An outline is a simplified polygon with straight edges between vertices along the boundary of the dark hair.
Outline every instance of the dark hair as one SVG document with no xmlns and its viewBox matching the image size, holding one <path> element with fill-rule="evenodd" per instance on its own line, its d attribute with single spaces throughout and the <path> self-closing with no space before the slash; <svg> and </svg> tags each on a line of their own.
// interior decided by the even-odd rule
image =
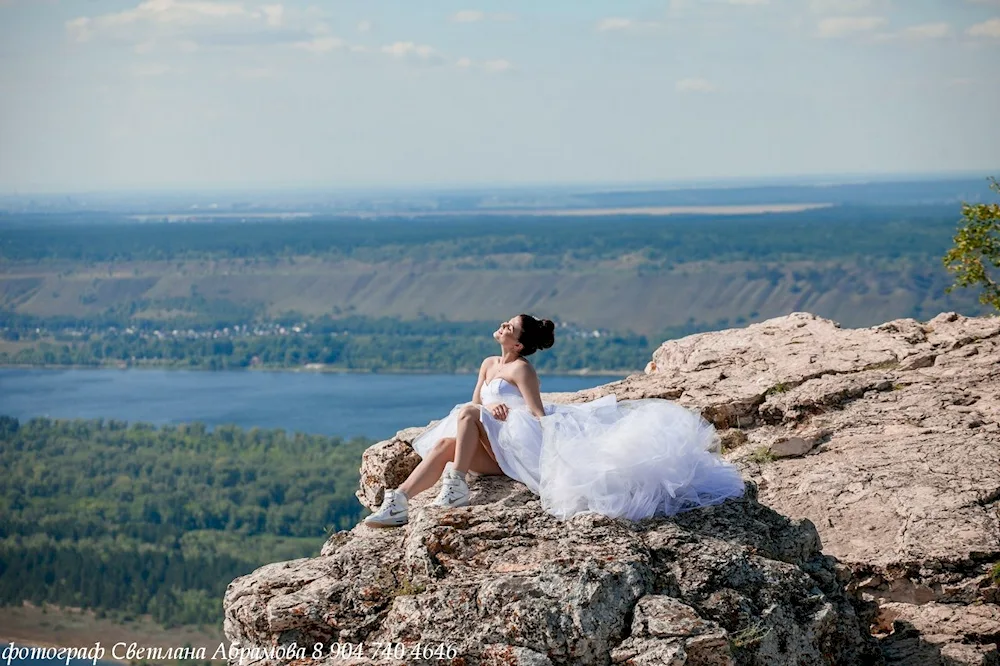
<svg viewBox="0 0 1000 666">
<path fill-rule="evenodd" d="M 547 349 L 553 346 L 555 324 L 549 319 L 538 319 L 528 314 L 521 314 L 522 331 L 519 340 L 523 347 L 520 352 L 520 356 L 528 356 L 540 349 Z"/>
</svg>

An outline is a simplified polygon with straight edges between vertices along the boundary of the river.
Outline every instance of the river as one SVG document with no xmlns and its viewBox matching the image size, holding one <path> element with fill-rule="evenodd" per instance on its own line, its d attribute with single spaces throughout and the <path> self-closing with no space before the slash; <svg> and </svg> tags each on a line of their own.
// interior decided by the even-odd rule
<svg viewBox="0 0 1000 666">
<path fill-rule="evenodd" d="M 410 374 L 340 374 L 299 372 L 139 370 L 83 369 L 64 370 L 0 368 L 0 414 L 24 420 L 38 416 L 54 418 L 105 418 L 162 425 L 200 421 L 210 426 L 232 423 L 243 427 L 280 428 L 291 431 L 349 437 L 359 435 L 377 439 L 386 439 L 402 428 L 422 425 L 446 415 L 455 404 L 470 400 L 476 379 L 474 375 Z M 541 376 L 542 392 L 575 391 L 614 381 L 618 376 Z"/>
</svg>

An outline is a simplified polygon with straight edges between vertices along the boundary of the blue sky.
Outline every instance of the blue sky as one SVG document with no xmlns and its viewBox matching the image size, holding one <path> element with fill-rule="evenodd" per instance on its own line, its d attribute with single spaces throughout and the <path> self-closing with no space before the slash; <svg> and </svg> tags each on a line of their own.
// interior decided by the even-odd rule
<svg viewBox="0 0 1000 666">
<path fill-rule="evenodd" d="M 186 0 L 108 1 L 0 0 L 0 192 L 69 191 L 198 187 L 371 186 L 663 181 L 826 174 L 953 172 L 994 173 L 1000 162 L 1000 0 L 732 0 L 467 2 L 240 0 Z"/>
</svg>

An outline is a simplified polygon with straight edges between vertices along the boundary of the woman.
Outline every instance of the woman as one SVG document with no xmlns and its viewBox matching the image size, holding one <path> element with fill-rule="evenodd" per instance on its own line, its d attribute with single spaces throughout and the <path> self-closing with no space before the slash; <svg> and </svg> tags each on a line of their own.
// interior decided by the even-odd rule
<svg viewBox="0 0 1000 666">
<path fill-rule="evenodd" d="M 667 515 L 743 495 L 744 484 L 736 468 L 712 453 L 719 440 L 714 428 L 697 413 L 663 399 L 617 400 L 613 394 L 579 405 L 542 405 L 537 373 L 525 357 L 554 344 L 554 323 L 522 313 L 501 324 L 493 335 L 501 347 L 501 355 L 483 360 L 471 403 L 457 405 L 447 417 L 413 441 L 412 447 L 423 459 L 397 490 L 386 489 L 382 506 L 364 520 L 371 527 L 397 526 L 408 522 L 408 500 L 442 480 L 435 506 L 457 507 L 469 504 L 469 491 L 465 473 L 504 474 L 520 482 L 540 496 L 544 509 L 563 520 L 583 511 L 636 520 L 662 513 Z"/>
</svg>

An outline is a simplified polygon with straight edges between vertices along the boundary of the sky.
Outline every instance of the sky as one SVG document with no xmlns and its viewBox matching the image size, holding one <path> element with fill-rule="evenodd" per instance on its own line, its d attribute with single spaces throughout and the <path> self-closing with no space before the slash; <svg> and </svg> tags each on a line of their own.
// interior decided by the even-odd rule
<svg viewBox="0 0 1000 666">
<path fill-rule="evenodd" d="M 0 193 L 67 192 L 226 187 L 372 187 L 566 183 L 665 182 L 835 174 L 1000 173 L 1000 0 L 514 0 L 503 2 L 300 0 L 0 0 Z"/>
</svg>

